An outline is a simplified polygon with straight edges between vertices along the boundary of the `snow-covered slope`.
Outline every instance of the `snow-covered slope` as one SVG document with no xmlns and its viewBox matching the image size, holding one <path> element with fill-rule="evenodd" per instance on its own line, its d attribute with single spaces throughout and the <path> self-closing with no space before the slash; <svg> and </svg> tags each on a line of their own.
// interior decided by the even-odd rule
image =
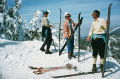
<svg viewBox="0 0 120 79">
<path fill-rule="evenodd" d="M 53 79 L 51 76 L 61 75 L 68 74 L 91 71 L 92 65 L 92 54 L 89 52 L 81 50 L 81 54 L 80 58 L 81 62 L 78 62 L 77 59 L 73 58 L 75 59 L 69 60 L 67 57 L 67 52 L 60 56 L 59 57 L 58 52 L 54 52 L 53 54 L 49 55 L 45 54 L 45 53 L 40 51 L 39 48 L 41 47 L 42 43 L 41 41 L 29 41 L 19 42 L 11 41 L 3 39 L 0 38 L 0 79 Z M 68 63 L 72 64 L 78 67 L 78 69 L 76 70 L 68 70 L 64 69 L 53 71 L 47 72 L 40 75 L 36 75 L 32 73 L 34 71 L 28 68 L 28 66 L 30 66 L 45 67 L 63 66 Z M 112 72 L 106 72 L 105 75 L 106 77 L 103 79 L 119 79 L 120 69 L 120 65 L 114 59 L 110 57 L 109 60 L 108 62 L 107 60 L 107 65 L 109 65 L 109 68 L 114 71 Z M 95 73 L 97 74 L 85 75 L 77 76 L 66 78 L 64 79 L 102 79 L 101 77 L 101 73 Z M 51 51 L 55 51 L 53 45 L 51 48 Z M 77 50 L 75 50 L 76 54 L 77 56 Z M 98 67 L 100 66 L 98 65 L 97 65 Z M 61 79 L 63 79 L 62 77 Z M 98 61 L 99 63 L 99 60 Z"/>
<path fill-rule="evenodd" d="M 110 32 L 110 52 L 111 52 L 113 57 L 120 63 L 120 27 L 118 27 L 114 29 Z"/>
</svg>

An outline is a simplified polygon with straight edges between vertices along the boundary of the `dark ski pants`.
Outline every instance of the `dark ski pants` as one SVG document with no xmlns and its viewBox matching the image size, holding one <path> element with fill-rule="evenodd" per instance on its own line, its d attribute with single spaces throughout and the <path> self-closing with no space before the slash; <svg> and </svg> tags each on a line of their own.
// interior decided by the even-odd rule
<svg viewBox="0 0 120 79">
<path fill-rule="evenodd" d="M 42 46 L 43 49 L 47 44 L 46 51 L 49 51 L 52 41 L 53 40 L 52 37 L 51 29 L 48 27 L 46 27 L 45 34 L 45 40 Z"/>
<path fill-rule="evenodd" d="M 50 38 L 46 38 L 42 46 L 43 49 L 45 46 L 47 46 L 46 49 L 46 51 L 49 51 L 52 41 L 52 40 L 51 36 Z"/>
<path fill-rule="evenodd" d="M 105 48 L 105 43 L 103 39 L 102 38 L 98 38 L 94 39 L 92 37 L 92 42 L 91 43 L 93 51 L 93 58 L 96 58 L 99 53 L 100 58 L 103 59 L 104 58 Z"/>
<path fill-rule="evenodd" d="M 74 37 L 67 43 L 68 53 L 73 53 L 74 47 Z M 68 41 L 68 38 L 66 38 L 66 41 Z"/>
</svg>

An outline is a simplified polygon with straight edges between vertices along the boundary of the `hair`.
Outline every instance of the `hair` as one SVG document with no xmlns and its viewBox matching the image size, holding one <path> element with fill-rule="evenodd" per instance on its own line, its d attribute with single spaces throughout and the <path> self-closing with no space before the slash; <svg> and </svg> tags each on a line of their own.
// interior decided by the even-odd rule
<svg viewBox="0 0 120 79">
<path fill-rule="evenodd" d="M 100 15 L 100 11 L 98 10 L 94 10 L 93 13 L 95 13 L 98 18 Z"/>
</svg>

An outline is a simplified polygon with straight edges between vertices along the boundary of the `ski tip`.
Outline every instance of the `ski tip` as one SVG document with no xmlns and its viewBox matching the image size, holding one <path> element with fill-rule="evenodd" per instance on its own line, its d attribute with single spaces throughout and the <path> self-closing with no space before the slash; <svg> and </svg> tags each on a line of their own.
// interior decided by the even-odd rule
<svg viewBox="0 0 120 79">
<path fill-rule="evenodd" d="M 29 66 L 28 67 L 28 68 L 33 69 L 37 69 L 37 67 Z"/>
<path fill-rule="evenodd" d="M 60 7 L 59 9 L 61 11 L 62 11 Z"/>
<path fill-rule="evenodd" d="M 38 75 L 39 74 L 43 74 L 43 72 L 35 71 L 33 71 L 33 73 Z"/>
<path fill-rule="evenodd" d="M 113 3 L 110 3 L 110 7 L 112 4 Z"/>
<path fill-rule="evenodd" d="M 83 19 L 83 17 L 80 18 Z"/>
<path fill-rule="evenodd" d="M 80 17 L 81 13 L 81 11 L 78 16 Z"/>
</svg>

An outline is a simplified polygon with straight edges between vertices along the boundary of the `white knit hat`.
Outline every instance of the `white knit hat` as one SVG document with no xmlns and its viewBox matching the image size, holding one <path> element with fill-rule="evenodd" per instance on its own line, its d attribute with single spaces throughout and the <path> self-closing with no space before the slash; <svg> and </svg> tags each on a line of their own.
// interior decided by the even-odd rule
<svg viewBox="0 0 120 79">
<path fill-rule="evenodd" d="M 67 12 L 65 12 L 64 16 L 67 17 L 71 17 L 71 14 Z"/>
</svg>

